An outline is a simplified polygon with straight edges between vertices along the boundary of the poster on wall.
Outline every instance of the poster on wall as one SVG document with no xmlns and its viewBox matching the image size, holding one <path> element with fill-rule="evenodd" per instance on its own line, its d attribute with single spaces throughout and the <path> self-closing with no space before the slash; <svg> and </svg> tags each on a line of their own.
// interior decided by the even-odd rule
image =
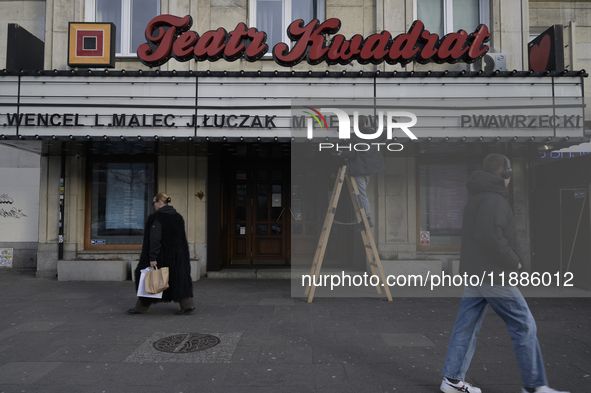
<svg viewBox="0 0 591 393">
<path fill-rule="evenodd" d="M 0 248 L 0 268 L 12 268 L 13 254 L 13 248 Z"/>
<path fill-rule="evenodd" d="M 37 242 L 39 238 L 39 208 L 40 172 L 38 168 L 0 168 L 0 239 L 4 242 Z"/>
</svg>

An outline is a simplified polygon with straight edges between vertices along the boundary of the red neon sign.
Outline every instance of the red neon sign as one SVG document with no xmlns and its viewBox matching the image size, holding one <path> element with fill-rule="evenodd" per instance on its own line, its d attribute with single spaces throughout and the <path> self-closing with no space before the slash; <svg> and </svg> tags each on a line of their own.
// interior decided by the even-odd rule
<svg viewBox="0 0 591 393">
<path fill-rule="evenodd" d="M 271 52 L 277 64 L 287 67 L 294 66 L 305 59 L 311 66 L 324 62 L 331 64 L 347 64 L 354 60 L 362 64 L 379 64 L 385 61 L 390 64 L 406 64 L 415 60 L 422 64 L 432 61 L 438 63 L 455 63 L 462 60 L 469 63 L 486 54 L 489 48 L 482 45 L 489 41 L 491 35 L 486 25 L 481 24 L 471 35 L 463 30 L 440 37 L 429 32 L 421 21 L 415 21 L 407 32 L 394 37 L 387 31 L 370 35 L 366 39 L 357 34 L 347 40 L 343 35 L 337 34 L 327 43 L 325 35 L 334 35 L 340 30 L 341 21 L 335 17 L 322 22 L 315 20 L 305 25 L 302 19 L 291 22 L 288 28 L 288 36 L 294 43 L 291 48 L 285 43 L 277 43 Z M 268 52 L 266 33 L 239 23 L 234 30 L 228 32 L 223 28 L 207 31 L 200 36 L 195 32 L 189 30 L 192 24 L 192 18 L 188 15 L 182 18 L 171 15 L 160 15 L 151 20 L 146 28 L 147 43 L 141 44 L 137 51 L 139 59 L 145 64 L 152 67 L 164 64 L 172 57 L 179 61 L 217 61 L 223 57 L 226 61 L 234 61 L 242 57 L 251 62 L 258 60 Z"/>
</svg>

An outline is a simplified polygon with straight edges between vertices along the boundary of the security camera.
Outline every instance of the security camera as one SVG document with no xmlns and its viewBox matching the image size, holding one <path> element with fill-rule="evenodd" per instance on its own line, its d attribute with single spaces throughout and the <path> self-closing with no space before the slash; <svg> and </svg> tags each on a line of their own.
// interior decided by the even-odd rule
<svg viewBox="0 0 591 393">
<path fill-rule="evenodd" d="M 80 154 L 77 154 L 75 155 L 76 159 L 80 159 Z"/>
</svg>

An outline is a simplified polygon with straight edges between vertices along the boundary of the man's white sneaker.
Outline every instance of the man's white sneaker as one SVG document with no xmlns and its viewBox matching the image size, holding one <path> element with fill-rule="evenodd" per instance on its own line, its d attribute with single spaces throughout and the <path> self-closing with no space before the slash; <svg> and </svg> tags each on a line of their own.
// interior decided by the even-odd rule
<svg viewBox="0 0 591 393">
<path fill-rule="evenodd" d="M 472 393 L 481 393 L 481 389 L 473 386 L 465 381 L 460 381 L 457 383 L 453 383 L 444 376 L 440 387 L 440 391 L 444 393 L 455 393 L 459 392 Z"/>
<path fill-rule="evenodd" d="M 535 389 L 535 393 L 569 393 L 571 392 L 563 391 L 558 391 L 549 387 L 550 386 L 540 386 L 542 387 L 538 387 Z M 526 389 L 524 388 L 522 388 L 522 393 L 528 393 Z"/>
</svg>

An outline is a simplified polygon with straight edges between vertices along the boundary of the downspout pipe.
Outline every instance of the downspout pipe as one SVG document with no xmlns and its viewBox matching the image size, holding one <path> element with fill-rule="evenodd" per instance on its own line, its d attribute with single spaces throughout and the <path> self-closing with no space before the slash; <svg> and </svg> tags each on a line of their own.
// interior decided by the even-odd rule
<svg viewBox="0 0 591 393">
<path fill-rule="evenodd" d="M 64 226 L 65 188 L 66 166 L 66 142 L 64 141 L 61 146 L 61 162 L 60 177 L 59 200 L 59 209 L 58 226 L 59 224 L 58 233 L 58 260 L 63 260 L 64 250 L 63 251 L 64 233 Z"/>
</svg>

